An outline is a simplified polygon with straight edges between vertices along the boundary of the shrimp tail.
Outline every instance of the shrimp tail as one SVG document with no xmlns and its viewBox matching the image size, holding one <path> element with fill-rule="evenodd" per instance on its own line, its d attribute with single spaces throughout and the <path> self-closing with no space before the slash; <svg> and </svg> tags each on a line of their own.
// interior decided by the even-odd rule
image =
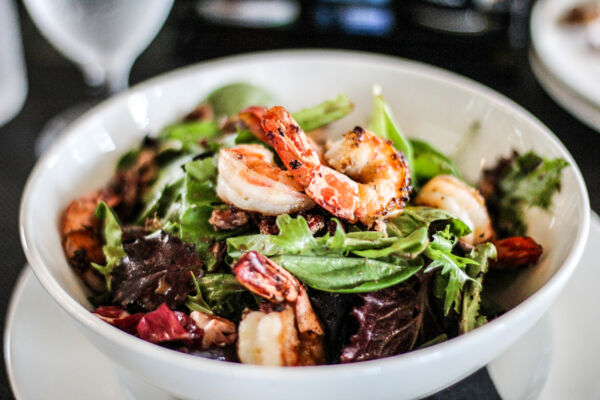
<svg viewBox="0 0 600 400">
<path fill-rule="evenodd" d="M 261 124 L 263 117 L 265 113 L 265 107 L 252 106 L 243 110 L 238 114 L 238 118 L 245 124 L 253 135 L 263 142 L 268 143 L 265 132 Z"/>
</svg>

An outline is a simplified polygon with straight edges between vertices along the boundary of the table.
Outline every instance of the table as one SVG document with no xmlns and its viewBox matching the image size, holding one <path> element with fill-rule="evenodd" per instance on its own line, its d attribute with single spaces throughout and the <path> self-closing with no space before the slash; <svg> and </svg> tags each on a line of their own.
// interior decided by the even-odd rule
<svg viewBox="0 0 600 400">
<path fill-rule="evenodd" d="M 432 31 L 412 23 L 410 2 L 397 2 L 388 13 L 395 23 L 389 31 L 376 35 L 344 32 L 339 25 L 326 18 L 340 5 L 326 8 L 314 2 L 304 2 L 299 20 L 291 26 L 274 29 L 247 29 L 214 25 L 201 19 L 194 10 L 194 1 L 178 0 L 162 31 L 136 62 L 131 73 L 131 85 L 178 67 L 218 57 L 261 50 L 291 48 L 335 48 L 360 50 L 387 54 L 429 63 L 469 77 L 504 94 L 524 107 L 549 127 L 567 147 L 579 165 L 588 186 L 592 209 L 600 213 L 600 171 L 596 150 L 600 149 L 600 134 L 581 123 L 553 102 L 536 81 L 528 62 L 528 33 L 526 18 L 515 20 L 509 32 L 503 29 L 480 36 L 458 36 Z M 0 319 L 4 321 L 12 288 L 25 261 L 18 235 L 18 218 L 19 202 L 25 181 L 35 162 L 33 144 L 40 129 L 51 116 L 88 97 L 80 72 L 52 48 L 36 29 L 22 7 L 19 7 L 29 83 L 29 93 L 24 107 L 18 116 L 0 129 L 3 144 L 0 148 L 0 253 L 4 258 L 2 275 L 0 279 Z M 436 399 L 490 399 L 498 398 L 484 369 L 458 384 L 432 397 Z M 12 398 L 3 363 L 0 378 L 0 397 L 8 399 Z"/>
</svg>

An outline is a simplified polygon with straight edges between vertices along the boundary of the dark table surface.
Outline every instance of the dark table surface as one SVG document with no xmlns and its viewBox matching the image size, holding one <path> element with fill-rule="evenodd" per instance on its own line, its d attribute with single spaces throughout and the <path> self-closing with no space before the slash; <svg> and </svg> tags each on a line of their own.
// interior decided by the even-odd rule
<svg viewBox="0 0 600 400">
<path fill-rule="evenodd" d="M 338 17 L 344 5 L 320 5 L 315 2 L 305 2 L 299 20 L 291 26 L 274 29 L 247 29 L 215 25 L 201 19 L 194 11 L 194 1 L 178 0 L 163 29 L 134 65 L 129 82 L 133 84 L 175 68 L 217 57 L 263 50 L 291 48 L 340 48 L 382 53 L 429 63 L 469 77 L 502 93 L 518 103 L 546 124 L 563 142 L 576 160 L 588 186 L 592 209 L 600 212 L 600 170 L 596 151 L 600 150 L 600 134 L 587 127 L 557 105 L 543 90 L 535 79 L 528 62 L 529 40 L 526 14 L 513 18 L 510 29 L 503 29 L 476 36 L 461 36 L 432 31 L 413 23 L 411 2 L 402 2 L 387 14 L 393 21 L 393 27 L 386 31 L 377 33 L 343 31 Z M 29 93 L 24 107 L 14 120 L 0 128 L 0 136 L 4 143 L 0 149 L 0 252 L 4 256 L 3 272 L 0 278 L 0 319 L 4 321 L 12 289 L 25 261 L 18 235 L 19 200 L 27 177 L 35 162 L 33 151 L 35 138 L 46 121 L 64 109 L 88 98 L 89 94 L 76 67 L 57 53 L 39 33 L 21 6 L 20 16 L 29 84 Z M 432 397 L 436 399 L 499 399 L 486 370 L 482 369 L 470 377 Z M 0 397 L 13 399 L 3 363 L 0 384 Z"/>
</svg>

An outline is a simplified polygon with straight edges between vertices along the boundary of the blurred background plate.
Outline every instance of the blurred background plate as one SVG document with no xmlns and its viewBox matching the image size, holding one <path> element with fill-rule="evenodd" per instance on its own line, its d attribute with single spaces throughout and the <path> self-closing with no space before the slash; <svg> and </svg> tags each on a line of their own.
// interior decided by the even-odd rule
<svg viewBox="0 0 600 400">
<path fill-rule="evenodd" d="M 533 73 L 539 82 L 549 95 L 560 105 L 581 121 L 596 131 L 600 132 L 600 107 L 595 106 L 595 104 L 580 96 L 553 75 L 541 61 L 538 55 L 532 50 L 530 54 L 530 62 Z"/>
<path fill-rule="evenodd" d="M 585 27 L 573 26 L 566 26 L 558 22 L 564 14 L 574 6 L 584 3 L 593 3 L 589 0 L 539 0 L 533 8 L 531 15 L 531 32 L 532 44 L 539 57 L 541 64 L 563 84 L 595 106 L 600 108 L 600 49 L 596 49 L 591 46 L 587 37 L 589 32 Z"/>
</svg>

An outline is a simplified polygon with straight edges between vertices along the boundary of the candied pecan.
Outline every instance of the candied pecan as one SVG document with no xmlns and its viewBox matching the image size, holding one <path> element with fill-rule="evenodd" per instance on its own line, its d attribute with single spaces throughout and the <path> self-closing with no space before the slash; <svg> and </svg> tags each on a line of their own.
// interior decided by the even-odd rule
<svg viewBox="0 0 600 400">
<path fill-rule="evenodd" d="M 249 220 L 249 214 L 245 211 L 238 209 L 234 207 L 230 207 L 226 209 L 214 209 L 208 222 L 217 230 L 231 230 L 243 226 L 247 224 Z"/>
<path fill-rule="evenodd" d="M 537 263 L 543 251 L 542 246 L 529 237 L 517 236 L 494 241 L 492 242 L 497 250 L 497 260 L 492 260 L 490 264 L 490 268 L 499 270 L 506 269 L 514 269 Z"/>
<path fill-rule="evenodd" d="M 184 117 L 184 121 L 210 121 L 214 119 L 214 114 L 211 106 L 207 103 L 203 103 L 199 105 Z"/>
<path fill-rule="evenodd" d="M 271 216 L 267 216 L 262 214 L 256 213 L 251 214 L 252 221 L 258 228 L 261 234 L 271 235 L 275 235 L 279 233 L 279 229 L 276 223 L 276 218 Z"/>
</svg>

